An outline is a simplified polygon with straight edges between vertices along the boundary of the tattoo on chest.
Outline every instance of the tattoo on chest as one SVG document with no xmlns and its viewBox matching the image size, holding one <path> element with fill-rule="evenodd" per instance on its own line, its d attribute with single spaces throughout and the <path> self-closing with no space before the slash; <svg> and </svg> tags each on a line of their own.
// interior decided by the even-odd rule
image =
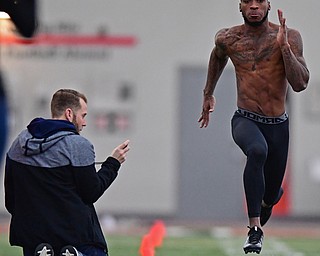
<svg viewBox="0 0 320 256">
<path fill-rule="evenodd" d="M 258 38 L 244 37 L 238 37 L 238 40 L 234 40 L 228 42 L 226 47 L 228 48 L 230 58 L 238 64 L 251 65 L 251 70 L 254 71 L 256 70 L 256 67 L 259 63 L 270 60 L 274 58 L 276 53 L 279 52 L 279 48 L 276 42 L 276 37 L 273 35 L 269 35 L 267 36 Z"/>
</svg>

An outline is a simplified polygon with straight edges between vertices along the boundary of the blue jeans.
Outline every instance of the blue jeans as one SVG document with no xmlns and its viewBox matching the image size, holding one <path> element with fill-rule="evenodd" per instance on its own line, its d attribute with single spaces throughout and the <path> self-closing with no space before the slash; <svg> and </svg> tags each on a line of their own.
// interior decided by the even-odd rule
<svg viewBox="0 0 320 256">
<path fill-rule="evenodd" d="M 108 256 L 108 253 L 106 252 L 101 248 L 96 247 L 92 246 L 81 246 L 77 247 L 77 251 L 78 249 L 83 255 L 84 256 Z"/>
</svg>

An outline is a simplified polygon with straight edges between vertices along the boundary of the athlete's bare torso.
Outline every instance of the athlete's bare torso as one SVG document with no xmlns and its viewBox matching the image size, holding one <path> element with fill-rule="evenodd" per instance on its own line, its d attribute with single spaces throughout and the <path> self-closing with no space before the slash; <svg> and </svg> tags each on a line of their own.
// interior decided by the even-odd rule
<svg viewBox="0 0 320 256">
<path fill-rule="evenodd" d="M 218 32 L 216 36 L 216 49 L 217 55 L 226 56 L 230 58 L 235 67 L 238 97 L 237 100 L 238 107 L 252 111 L 267 116 L 279 116 L 285 112 L 285 102 L 288 85 L 285 72 L 285 69 L 280 48 L 277 42 L 277 35 L 279 26 L 269 22 L 268 26 L 262 31 L 250 32 L 246 31 L 244 24 L 227 29 L 223 29 Z"/>
</svg>

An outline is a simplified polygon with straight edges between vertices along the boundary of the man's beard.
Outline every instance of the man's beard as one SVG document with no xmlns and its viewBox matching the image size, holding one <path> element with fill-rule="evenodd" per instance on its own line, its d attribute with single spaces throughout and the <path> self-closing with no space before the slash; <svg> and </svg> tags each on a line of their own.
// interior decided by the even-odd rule
<svg viewBox="0 0 320 256">
<path fill-rule="evenodd" d="M 72 122 L 73 123 L 75 127 L 77 132 L 80 133 L 79 125 L 78 124 L 76 120 L 76 116 L 74 114 Z"/>
<path fill-rule="evenodd" d="M 244 19 L 245 23 L 253 27 L 258 27 L 264 23 L 267 20 L 269 12 L 268 10 L 266 14 L 261 21 L 253 22 L 249 21 L 244 15 L 242 12 L 242 15 Z"/>
</svg>

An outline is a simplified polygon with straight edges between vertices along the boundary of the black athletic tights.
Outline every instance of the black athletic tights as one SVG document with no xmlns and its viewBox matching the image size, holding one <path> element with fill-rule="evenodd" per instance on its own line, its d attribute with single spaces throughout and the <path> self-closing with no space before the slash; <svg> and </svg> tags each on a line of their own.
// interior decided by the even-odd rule
<svg viewBox="0 0 320 256">
<path fill-rule="evenodd" d="M 260 212 L 262 200 L 268 205 L 271 205 L 277 198 L 283 179 L 286 167 L 288 153 L 289 133 L 289 119 L 279 124 L 267 124 L 254 121 L 242 116 L 236 112 L 232 119 L 232 135 L 234 140 L 247 157 L 246 163 L 243 176 L 244 186 L 247 204 L 248 216 L 250 218 L 260 216 Z"/>
</svg>

